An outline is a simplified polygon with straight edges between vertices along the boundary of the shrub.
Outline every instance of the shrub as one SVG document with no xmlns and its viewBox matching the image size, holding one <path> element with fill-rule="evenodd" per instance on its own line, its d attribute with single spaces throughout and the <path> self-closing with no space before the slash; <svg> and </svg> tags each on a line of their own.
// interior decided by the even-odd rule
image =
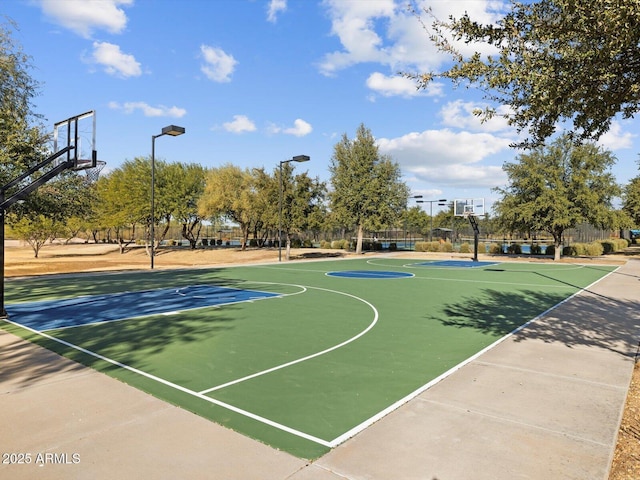
<svg viewBox="0 0 640 480">
<path fill-rule="evenodd" d="M 257 247 L 258 243 L 257 239 L 253 238 L 249 239 L 249 246 L 252 247 Z"/>
<path fill-rule="evenodd" d="M 539 255 L 542 253 L 542 249 L 541 246 L 536 244 L 537 245 L 531 245 L 530 249 L 530 253 L 533 255 Z"/>
<path fill-rule="evenodd" d="M 327 249 L 332 248 L 331 246 L 331 242 L 324 240 L 323 239 L 320 243 L 320 248 Z"/>
<path fill-rule="evenodd" d="M 461 244 L 460 247 L 459 252 L 462 253 L 471 253 L 471 248 L 470 244 L 465 242 L 466 243 Z"/>
<path fill-rule="evenodd" d="M 453 244 L 452 244 L 449 242 L 444 242 L 439 244 L 439 251 L 444 252 L 452 252 L 454 251 Z"/>
<path fill-rule="evenodd" d="M 347 249 L 349 245 L 349 241 L 344 239 L 340 240 L 335 240 L 331 242 L 331 248 L 334 249 Z"/>
<path fill-rule="evenodd" d="M 597 241 L 591 243 L 587 245 L 587 255 L 590 256 L 598 256 L 603 255 L 604 251 L 605 250 L 602 242 L 597 242 Z"/>
<path fill-rule="evenodd" d="M 507 249 L 507 253 L 512 254 L 521 254 L 522 252 L 522 250 L 520 244 L 515 243 L 510 245 L 509 246 Z"/>
<path fill-rule="evenodd" d="M 583 255 L 578 252 L 581 250 L 583 250 L 583 246 L 580 244 L 574 244 L 567 246 L 563 247 L 562 254 L 564 256 L 574 256 Z"/>
<path fill-rule="evenodd" d="M 605 240 L 600 242 L 601 245 L 603 249 L 603 253 L 606 254 L 614 253 L 617 249 L 615 244 L 614 241 L 610 240 Z"/>
<path fill-rule="evenodd" d="M 220 246 L 221 244 L 222 246 L 222 241 L 221 239 L 217 239 L 216 241 L 216 245 Z"/>
<path fill-rule="evenodd" d="M 415 251 L 418 252 L 425 252 L 427 251 L 426 246 L 426 242 L 422 242 L 416 242 L 415 245 Z"/>
<path fill-rule="evenodd" d="M 618 252 L 623 250 L 629 246 L 629 242 L 627 239 L 621 238 L 623 239 L 612 239 L 605 242 L 610 242 L 613 249 L 612 253 Z M 605 254 L 608 253 L 605 246 Z M 604 241 L 603 244 L 605 243 Z"/>
<path fill-rule="evenodd" d="M 556 255 L 555 254 L 555 246 L 553 245 L 549 245 L 546 247 L 545 254 L 545 255 L 552 256 Z"/>
<path fill-rule="evenodd" d="M 208 246 L 209 242 L 208 243 L 208 239 L 204 239 L 204 238 L 201 240 L 202 246 Z M 173 240 L 172 239 L 172 245 L 176 243 Z"/>
<path fill-rule="evenodd" d="M 490 254 L 499 254 L 503 253 L 502 251 L 502 247 L 500 244 L 496 243 L 491 243 L 489 246 L 489 250 L 488 250 Z"/>
<path fill-rule="evenodd" d="M 392 251 L 397 251 L 397 243 L 395 242 L 391 242 L 389 245 L 389 250 Z"/>
<path fill-rule="evenodd" d="M 313 244 L 312 244 L 311 240 L 307 239 L 302 242 L 302 248 L 313 248 Z"/>
<path fill-rule="evenodd" d="M 301 239 L 297 238 L 295 238 L 291 240 L 291 247 L 294 248 L 301 248 L 302 244 L 302 243 Z"/>
<path fill-rule="evenodd" d="M 441 251 L 440 244 L 440 242 L 436 241 L 432 241 L 427 243 L 427 251 L 430 252 L 437 252 Z"/>
</svg>

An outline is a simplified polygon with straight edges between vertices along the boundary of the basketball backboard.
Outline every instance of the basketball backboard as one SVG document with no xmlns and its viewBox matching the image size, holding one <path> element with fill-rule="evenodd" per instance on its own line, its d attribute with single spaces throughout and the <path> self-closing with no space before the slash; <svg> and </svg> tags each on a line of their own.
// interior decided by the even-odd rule
<svg viewBox="0 0 640 480">
<path fill-rule="evenodd" d="M 476 216 L 485 216 L 485 205 L 484 198 L 472 198 L 470 199 L 458 199 L 454 200 L 454 215 L 463 217 L 471 215 Z"/>
<path fill-rule="evenodd" d="M 74 147 L 61 157 L 59 161 L 73 161 L 73 170 L 82 170 L 90 168 L 95 168 L 97 163 L 96 138 L 96 118 L 95 111 L 91 110 L 82 114 L 74 116 L 60 122 L 54 123 L 54 153 L 68 147 Z"/>
</svg>

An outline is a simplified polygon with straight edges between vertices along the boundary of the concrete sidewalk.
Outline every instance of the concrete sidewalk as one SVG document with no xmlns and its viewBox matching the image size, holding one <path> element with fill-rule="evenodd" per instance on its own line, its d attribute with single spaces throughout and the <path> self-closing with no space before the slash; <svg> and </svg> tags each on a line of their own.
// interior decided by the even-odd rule
<svg viewBox="0 0 640 480">
<path fill-rule="evenodd" d="M 421 479 L 606 479 L 640 336 L 640 260 L 631 260 L 616 272 L 512 336 L 399 409 L 313 463 L 280 452 L 150 396 L 105 375 L 79 365 L 4 332 L 0 336 L 0 479 L 255 479 L 268 480 Z M 31 464 L 5 464 L 29 453 Z"/>
</svg>

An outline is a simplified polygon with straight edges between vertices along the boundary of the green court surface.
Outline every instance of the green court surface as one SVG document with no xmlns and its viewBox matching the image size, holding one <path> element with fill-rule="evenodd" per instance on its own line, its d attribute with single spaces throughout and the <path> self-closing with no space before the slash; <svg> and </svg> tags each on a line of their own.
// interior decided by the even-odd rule
<svg viewBox="0 0 640 480">
<path fill-rule="evenodd" d="M 410 399 L 506 335 L 612 272 L 617 267 L 538 263 L 479 263 L 472 266 L 443 262 L 378 257 L 328 261 L 300 262 L 225 268 L 80 275 L 15 279 L 6 281 L 6 300 L 10 318 L 1 327 L 243 434 L 303 458 L 317 458 Z M 87 322 L 50 329 L 27 323 L 27 312 L 32 308 L 53 316 L 60 301 L 71 299 L 76 312 L 84 311 Z M 125 292 L 141 294 L 135 310 L 148 301 L 154 304 L 154 314 L 126 315 Z M 188 286 L 199 286 L 197 308 L 174 307 L 173 298 Z M 227 289 L 271 294 L 228 301 Z M 106 310 L 119 308 L 125 313 L 108 316 Z M 212 291 L 221 297 L 203 298 Z M 157 308 L 166 301 L 166 311 Z"/>
</svg>

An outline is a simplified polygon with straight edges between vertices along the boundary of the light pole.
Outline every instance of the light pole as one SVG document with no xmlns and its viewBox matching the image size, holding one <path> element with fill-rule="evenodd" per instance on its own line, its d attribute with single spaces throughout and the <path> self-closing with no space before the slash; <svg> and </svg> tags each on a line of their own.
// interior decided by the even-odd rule
<svg viewBox="0 0 640 480">
<path fill-rule="evenodd" d="M 290 159 L 279 162 L 279 208 L 278 231 L 278 261 L 281 262 L 281 248 L 282 214 L 283 188 L 283 171 L 282 166 L 287 163 L 294 162 L 305 162 L 310 160 L 310 157 L 306 155 L 297 155 Z"/>
<path fill-rule="evenodd" d="M 430 205 L 430 234 L 429 239 L 430 243 L 432 241 L 433 223 L 433 203 L 438 203 L 439 206 L 444 206 L 446 201 L 446 199 L 441 199 L 437 200 L 417 200 L 416 203 L 429 203 Z"/>
<path fill-rule="evenodd" d="M 185 128 L 183 127 L 172 125 L 162 128 L 161 134 L 156 135 L 152 135 L 151 167 L 151 215 L 150 238 L 151 247 L 150 254 L 150 268 L 154 269 L 155 243 L 155 227 L 154 229 L 155 221 L 155 139 L 163 135 L 178 136 L 185 133 Z"/>
</svg>

